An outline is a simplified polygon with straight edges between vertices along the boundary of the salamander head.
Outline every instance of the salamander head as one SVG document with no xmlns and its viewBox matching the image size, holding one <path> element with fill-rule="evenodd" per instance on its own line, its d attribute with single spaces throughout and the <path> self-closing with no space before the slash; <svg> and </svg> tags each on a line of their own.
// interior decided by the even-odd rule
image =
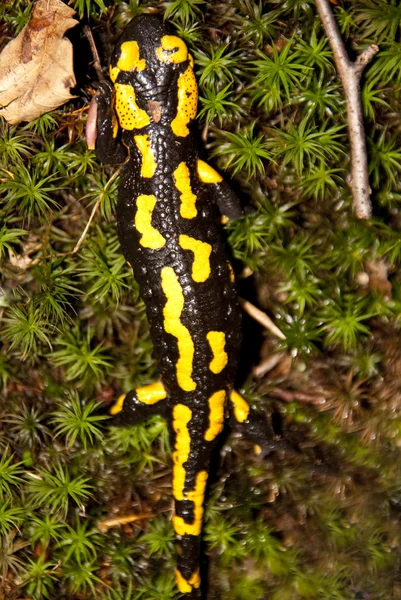
<svg viewBox="0 0 401 600">
<path fill-rule="evenodd" d="M 165 24 L 157 17 L 149 15 L 140 15 L 132 20 L 128 25 L 120 37 L 112 55 L 111 64 L 111 68 L 115 68 L 120 64 L 121 71 L 129 71 L 136 68 L 138 70 L 145 68 L 154 70 L 157 68 L 156 51 L 157 47 L 161 45 L 161 39 L 170 32 Z"/>
<path fill-rule="evenodd" d="M 193 61 L 184 42 L 172 32 L 168 26 L 156 17 L 151 15 L 140 15 L 131 21 L 120 38 L 112 56 L 110 68 L 110 77 L 116 89 L 116 109 L 122 129 L 140 129 L 148 125 L 153 121 L 157 123 L 162 120 L 163 124 L 170 124 L 175 135 L 185 137 L 189 132 L 187 125 L 195 118 L 197 103 L 197 86 L 193 70 Z M 133 107 L 140 116 L 139 120 L 135 117 L 127 119 L 126 115 L 132 113 Z"/>
</svg>

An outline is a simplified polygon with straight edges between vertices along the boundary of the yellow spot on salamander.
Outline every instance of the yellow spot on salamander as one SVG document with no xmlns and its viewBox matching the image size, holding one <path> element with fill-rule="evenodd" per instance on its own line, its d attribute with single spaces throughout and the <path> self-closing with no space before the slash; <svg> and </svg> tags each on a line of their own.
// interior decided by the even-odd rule
<svg viewBox="0 0 401 600">
<path fill-rule="evenodd" d="M 176 571 L 176 581 L 178 589 L 182 593 L 191 593 L 193 588 L 198 589 L 200 586 L 201 581 L 199 571 L 194 572 L 189 580 L 186 580 L 178 569 Z"/>
<path fill-rule="evenodd" d="M 137 103 L 134 89 L 131 85 L 115 83 L 116 97 L 116 111 L 119 119 L 120 125 L 123 129 L 128 130 L 140 129 L 150 124 L 150 117 L 143 109 L 139 108 Z"/>
<path fill-rule="evenodd" d="M 195 485 L 195 489 L 186 494 L 185 499 L 192 501 L 194 505 L 193 509 L 194 517 L 193 523 L 186 523 L 183 518 L 175 515 L 173 518 L 173 526 L 177 535 L 182 536 L 186 534 L 195 536 L 200 535 L 204 510 L 203 507 L 205 492 L 208 475 L 207 471 L 202 471 L 197 473 Z"/>
<path fill-rule="evenodd" d="M 196 572 L 194 572 L 189 581 L 190 584 L 196 589 L 198 589 L 200 586 L 201 581 L 199 571 L 198 569 Z"/>
<path fill-rule="evenodd" d="M 177 114 L 171 123 L 171 127 L 175 135 L 179 137 L 186 137 L 189 133 L 188 125 L 190 121 L 194 119 L 196 115 L 198 98 L 198 89 L 196 79 L 192 67 L 189 65 L 185 72 L 180 75 L 178 79 L 177 88 L 178 101 L 177 108 Z"/>
<path fill-rule="evenodd" d="M 261 446 L 256 444 L 253 449 L 254 449 L 254 453 L 257 455 L 261 455 L 262 451 L 262 450 Z"/>
<path fill-rule="evenodd" d="M 117 137 L 119 128 L 118 120 L 113 111 L 112 115 L 111 120 L 112 118 L 112 135 L 114 139 Z"/>
<path fill-rule="evenodd" d="M 211 348 L 213 354 L 213 358 L 209 365 L 211 371 L 216 374 L 220 373 L 224 368 L 228 361 L 228 356 L 225 350 L 226 338 L 224 332 L 218 331 L 209 331 L 206 336 Z"/>
<path fill-rule="evenodd" d="M 185 250 L 191 250 L 194 254 L 194 261 L 192 267 L 192 277 L 195 282 L 203 282 L 207 280 L 211 271 L 209 258 L 212 250 L 212 246 L 205 242 L 200 241 L 186 235 L 179 235 L 179 245 Z"/>
<path fill-rule="evenodd" d="M 117 66 L 120 70 L 126 71 L 130 71 L 134 69 L 138 71 L 143 71 L 146 66 L 146 61 L 139 58 L 139 47 L 137 41 L 128 41 L 121 44 L 121 53 L 118 61 Z"/>
<path fill-rule="evenodd" d="M 161 46 L 156 49 L 156 55 L 158 59 L 162 62 L 173 63 L 175 64 L 183 62 L 188 59 L 188 52 L 187 47 L 183 40 L 175 36 L 170 35 L 162 36 L 161 42 Z"/>
<path fill-rule="evenodd" d="M 176 435 L 174 452 L 172 453 L 173 463 L 173 495 L 176 500 L 184 500 L 184 491 L 186 472 L 183 464 L 188 460 L 190 449 L 190 436 L 188 428 L 188 424 L 192 417 L 192 412 L 189 407 L 179 404 L 174 406 L 173 411 L 173 428 Z"/>
<path fill-rule="evenodd" d="M 231 282 L 235 282 L 235 274 L 232 266 L 229 261 L 227 261 L 228 269 L 229 267 L 230 278 Z"/>
<path fill-rule="evenodd" d="M 117 67 L 112 67 L 110 64 L 109 72 L 111 81 L 114 83 L 116 80 L 120 71 L 121 70 Z"/>
<path fill-rule="evenodd" d="M 135 216 L 135 225 L 137 230 L 142 234 L 142 238 L 140 239 L 140 243 L 143 247 L 153 249 L 153 250 L 162 248 L 166 242 L 165 238 L 160 233 L 157 229 L 153 227 L 151 223 L 153 210 L 156 204 L 156 197 L 153 195 L 139 195 L 136 202 L 137 206 L 137 212 Z"/>
<path fill-rule="evenodd" d="M 224 407 L 226 394 L 225 390 L 221 390 L 216 392 L 210 396 L 208 400 L 209 408 L 209 426 L 205 433 L 204 438 L 207 441 L 213 441 L 219 434 L 223 430 L 224 416 Z"/>
<path fill-rule="evenodd" d="M 234 415 L 237 422 L 242 423 L 246 421 L 249 415 L 250 407 L 246 400 L 236 391 L 232 391 L 230 395 L 230 399 L 234 407 Z"/>
<path fill-rule="evenodd" d="M 174 178 L 177 189 L 181 192 L 180 199 L 181 203 L 180 208 L 180 215 L 182 218 L 191 219 L 197 216 L 196 202 L 197 198 L 195 194 L 193 194 L 190 183 L 190 175 L 189 170 L 185 162 L 181 162 L 174 172 Z"/>
<path fill-rule="evenodd" d="M 124 395 L 120 395 L 113 405 L 110 410 L 110 415 L 114 416 L 122 411 L 123 407 L 124 399 L 125 401 L 126 394 L 122 394 Z"/>
<path fill-rule="evenodd" d="M 136 389 L 136 392 L 138 400 L 139 401 L 147 405 L 152 405 L 166 398 L 167 394 L 165 388 L 161 382 L 157 382 L 152 384 L 141 387 Z"/>
<path fill-rule="evenodd" d="M 164 267 L 161 272 L 162 288 L 167 300 L 163 310 L 165 331 L 177 338 L 179 358 L 176 367 L 178 385 L 185 391 L 192 391 L 196 389 L 196 382 L 191 378 L 193 365 L 194 349 L 194 343 L 188 330 L 180 321 L 181 314 L 184 307 L 184 296 L 177 276 L 172 267 Z"/>
<path fill-rule="evenodd" d="M 155 161 L 153 152 L 150 144 L 148 135 L 139 135 L 134 137 L 136 144 L 142 156 L 142 160 L 141 173 L 142 177 L 147 178 L 151 178 L 154 174 L 157 166 Z"/>
<path fill-rule="evenodd" d="M 223 178 L 217 171 L 205 162 L 201 160 L 197 160 L 197 169 L 198 175 L 201 181 L 208 184 L 217 183 L 221 182 Z"/>
</svg>

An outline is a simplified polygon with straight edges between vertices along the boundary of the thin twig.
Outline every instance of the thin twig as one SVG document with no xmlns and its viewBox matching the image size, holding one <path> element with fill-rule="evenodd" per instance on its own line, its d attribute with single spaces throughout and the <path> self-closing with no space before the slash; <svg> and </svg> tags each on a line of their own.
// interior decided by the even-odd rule
<svg viewBox="0 0 401 600">
<path fill-rule="evenodd" d="M 92 210 L 91 214 L 85 227 L 80 237 L 73 250 L 62 253 L 57 253 L 50 258 L 57 258 L 72 255 L 78 252 L 84 240 L 97 211 L 104 197 L 105 192 L 106 192 L 112 183 L 120 173 L 120 169 L 118 169 L 107 182 L 102 193 L 99 196 Z"/>
<path fill-rule="evenodd" d="M 104 520 L 98 523 L 98 529 L 103 532 L 107 532 L 111 528 L 117 527 L 138 521 L 142 520 L 146 520 L 155 516 L 154 514 L 150 513 L 145 513 L 139 515 L 133 514 L 131 515 L 118 517 Z"/>
<path fill-rule="evenodd" d="M 349 183 L 353 198 L 354 209 L 357 216 L 366 219 L 371 217 L 372 211 L 368 171 L 368 165 L 366 143 L 363 121 L 362 105 L 360 94 L 360 81 L 363 70 L 379 49 L 377 45 L 373 44 L 366 48 L 359 56 L 355 62 L 351 61 L 347 53 L 328 0 L 316 0 L 316 5 L 334 56 L 334 61 L 343 86 L 346 103 L 351 155 L 351 170 Z"/>
<path fill-rule="evenodd" d="M 286 357 L 285 353 L 280 353 L 278 354 L 274 354 L 265 358 L 257 365 L 252 369 L 252 373 L 256 378 L 260 378 L 273 369 Z"/>
<path fill-rule="evenodd" d="M 85 25 L 84 29 L 84 33 L 87 38 L 90 45 L 94 61 L 93 60 L 93 65 L 96 71 L 99 81 L 101 82 L 105 80 L 105 78 L 102 71 L 101 64 L 99 56 L 93 37 L 92 33 L 89 27 Z"/>
<path fill-rule="evenodd" d="M 244 298 L 239 298 L 240 304 L 244 311 L 250 315 L 256 321 L 275 335 L 281 339 L 286 339 L 284 334 L 282 332 L 274 323 L 268 316 L 268 315 L 259 309 L 248 301 L 243 299 Z"/>
<path fill-rule="evenodd" d="M 286 402 L 291 402 L 295 401 L 312 404 L 316 406 L 321 406 L 326 404 L 326 398 L 322 396 L 289 390 L 285 390 L 280 388 L 273 388 L 268 391 L 268 395 L 278 398 Z"/>
</svg>

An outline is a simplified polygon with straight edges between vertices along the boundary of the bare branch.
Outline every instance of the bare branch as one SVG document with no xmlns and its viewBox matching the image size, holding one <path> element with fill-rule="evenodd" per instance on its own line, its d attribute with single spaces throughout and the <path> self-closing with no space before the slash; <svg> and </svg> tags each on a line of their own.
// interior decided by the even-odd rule
<svg viewBox="0 0 401 600">
<path fill-rule="evenodd" d="M 316 0 L 316 5 L 322 22 L 328 39 L 334 55 L 334 59 L 341 78 L 342 78 L 344 70 L 349 66 L 352 66 L 345 48 L 336 22 L 329 3 L 328 0 Z"/>
<path fill-rule="evenodd" d="M 244 311 L 260 324 L 281 339 L 286 339 L 284 334 L 282 332 L 274 323 L 267 314 L 262 311 L 248 301 L 243 299 L 244 298 L 239 298 L 240 304 Z"/>
<path fill-rule="evenodd" d="M 370 218 L 372 213 L 370 197 L 371 190 L 369 185 L 367 153 L 360 93 L 360 79 L 364 69 L 379 49 L 374 43 L 361 53 L 355 62 L 351 61 L 347 53 L 328 0 L 316 0 L 316 5 L 332 50 L 336 67 L 343 85 L 346 103 L 351 155 L 351 171 L 349 181 L 352 194 L 355 213 L 360 218 Z"/>
<path fill-rule="evenodd" d="M 369 63 L 375 55 L 379 50 L 379 48 L 376 44 L 372 44 L 364 49 L 360 55 L 357 58 L 354 64 L 355 66 L 355 70 L 360 77 L 364 69 Z"/>
<path fill-rule="evenodd" d="M 297 401 L 305 403 L 309 403 L 319 407 L 320 406 L 324 406 L 326 403 L 326 398 L 315 394 L 311 394 L 289 390 L 285 390 L 280 388 L 273 388 L 268 391 L 269 395 L 283 400 L 286 402 L 290 402 Z"/>
<path fill-rule="evenodd" d="M 108 531 L 108 529 L 117 527 L 138 521 L 153 518 L 155 515 L 151 513 L 144 513 L 138 515 L 134 514 L 113 518 L 108 519 L 101 521 L 98 525 L 99 530 L 104 533 Z"/>
<path fill-rule="evenodd" d="M 92 33 L 89 27 L 85 25 L 84 29 L 84 33 L 87 38 L 91 48 L 92 54 L 94 59 L 93 64 L 99 80 L 102 83 L 105 79 L 103 73 L 99 56 L 93 37 Z"/>
</svg>

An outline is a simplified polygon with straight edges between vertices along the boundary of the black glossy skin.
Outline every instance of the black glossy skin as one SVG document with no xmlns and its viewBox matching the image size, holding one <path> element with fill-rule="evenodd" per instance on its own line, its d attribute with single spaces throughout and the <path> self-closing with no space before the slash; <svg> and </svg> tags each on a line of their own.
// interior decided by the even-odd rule
<svg viewBox="0 0 401 600">
<path fill-rule="evenodd" d="M 154 348 L 163 382 L 168 391 L 171 401 L 182 401 L 183 391 L 177 384 L 175 367 L 178 356 L 176 339 L 164 331 L 162 310 L 167 301 L 161 287 L 160 272 L 164 266 L 172 267 L 177 275 L 184 292 L 184 309 L 181 320 L 188 329 L 194 342 L 195 350 L 193 379 L 198 383 L 196 392 L 187 393 L 186 403 L 191 403 L 199 410 L 208 396 L 222 387 L 233 384 L 241 340 L 240 328 L 241 318 L 234 284 L 231 282 L 227 255 L 219 223 L 220 215 L 207 186 L 198 180 L 196 173 L 197 150 L 190 136 L 182 141 L 176 140 L 170 131 L 164 130 L 158 124 L 148 127 L 149 136 L 155 140 L 157 169 L 154 177 L 149 180 L 138 178 L 141 163 L 135 147 L 131 146 L 130 161 L 123 166 L 119 189 L 119 200 L 117 208 L 117 228 L 123 253 L 132 266 L 146 307 Z M 164 247 L 156 251 L 143 248 L 138 241 L 141 237 L 133 225 L 136 210 L 135 199 L 139 194 L 156 194 L 157 204 L 153 214 L 152 224 L 167 241 Z M 208 243 L 213 247 L 210 261 L 212 274 L 204 283 L 195 283 L 191 277 L 192 259 L 191 253 L 181 248 L 177 240 L 182 233 Z M 179 191 L 175 188 L 173 172 L 184 159 L 190 169 L 192 191 L 197 197 L 198 216 L 192 220 L 182 219 L 179 214 Z M 224 331 L 226 335 L 226 349 L 230 357 L 229 363 L 221 374 L 211 376 L 209 364 L 213 357 L 205 335 L 210 330 Z"/>
<path fill-rule="evenodd" d="M 209 184 L 202 183 L 197 173 L 198 150 L 192 130 L 192 123 L 188 124 L 190 132 L 186 137 L 174 135 L 171 125 L 177 111 L 177 83 L 179 75 L 188 68 L 189 60 L 177 64 L 161 63 L 154 53 L 164 35 L 175 35 L 155 17 L 142 16 L 133 20 L 121 36 L 111 61 L 112 68 L 117 65 L 122 42 L 137 40 L 141 58 L 146 59 L 146 70 L 120 72 L 115 82 L 133 85 L 138 106 L 152 117 L 146 127 L 128 131 L 120 128 L 117 137 L 113 137 L 113 87 L 103 83 L 97 96 L 98 109 L 96 154 L 100 161 L 110 164 L 122 164 L 117 213 L 117 229 L 123 253 L 133 268 L 147 312 L 155 354 L 157 358 L 163 383 L 167 392 L 167 399 L 153 405 L 145 405 L 138 401 L 135 390 L 125 397 L 122 413 L 116 416 L 116 423 L 129 424 L 156 413 L 170 413 L 174 405 L 183 404 L 192 410 L 192 418 L 188 425 L 191 440 L 189 457 L 185 464 L 185 493 L 193 491 L 197 473 L 208 470 L 215 441 L 205 441 L 204 436 L 209 424 L 208 398 L 218 390 L 230 390 L 235 379 L 241 338 L 241 317 L 234 283 L 231 279 L 227 255 L 220 225 L 220 208 L 229 218 L 243 215 L 237 199 L 225 182 Z M 189 331 L 195 347 L 192 376 L 197 388 L 193 391 L 183 391 L 177 382 L 176 367 L 178 356 L 177 338 L 165 331 L 163 314 L 166 298 L 161 285 L 161 271 L 166 266 L 171 267 L 177 276 L 184 295 L 184 305 L 180 321 Z M 138 195 L 155 195 L 157 202 L 152 214 L 152 225 L 167 241 L 162 248 L 155 250 L 141 246 L 142 235 L 135 228 Z M 193 255 L 178 244 L 178 237 L 182 233 L 212 246 L 210 258 L 211 273 L 205 282 L 195 282 L 191 274 Z M 199 567 L 199 535 L 178 536 L 178 568 L 185 580 L 189 580 Z M 180 217 L 180 192 L 176 187 L 174 172 L 182 161 L 189 167 L 191 191 L 196 195 L 197 217 L 189 219 Z M 219 374 L 212 373 L 209 367 L 213 355 L 205 334 L 215 330 L 225 333 L 228 363 Z M 141 177 L 142 156 L 134 140 L 134 135 L 148 135 L 157 166 L 152 178 Z M 194 505 L 190 500 L 176 500 L 176 514 L 190 524 L 194 518 Z M 154 120 L 149 101 L 159 103 L 162 112 Z M 187 598 L 201 598 L 200 589 L 194 589 Z"/>
<path fill-rule="evenodd" d="M 156 52 L 164 36 L 174 35 L 167 26 L 153 16 L 142 15 L 131 22 L 117 43 L 110 66 L 116 68 L 123 43 L 135 41 L 138 45 L 140 60 L 145 60 L 146 68 L 126 68 L 113 75 L 114 83 L 132 86 L 138 108 L 147 113 L 149 122 L 128 130 L 116 121 L 114 87 L 108 82 L 101 83 L 97 97 L 97 128 L 96 155 L 101 162 L 120 165 L 121 174 L 117 212 L 117 228 L 124 255 L 133 267 L 147 311 L 155 353 L 158 360 L 163 385 L 162 396 L 154 403 L 142 395 L 144 388 L 133 390 L 117 401 L 114 421 L 116 425 L 135 424 L 154 414 L 163 414 L 172 421 L 173 469 L 173 493 L 175 500 L 174 524 L 177 536 L 177 584 L 189 600 L 198 600 L 202 597 L 199 572 L 200 529 L 202 520 L 194 495 L 198 476 L 209 473 L 211 456 L 219 428 L 211 441 L 204 438 L 213 421 L 211 396 L 217 392 L 226 393 L 225 406 L 220 405 L 222 422 L 226 413 L 230 415 L 230 424 L 235 425 L 250 439 L 260 445 L 259 453 L 266 455 L 273 451 L 289 447 L 284 441 L 277 440 L 264 418 L 260 418 L 238 394 L 230 394 L 236 373 L 241 339 L 241 315 L 220 225 L 220 213 L 231 219 L 243 216 L 237 196 L 213 169 L 203 163 L 208 173 L 197 171 L 198 151 L 193 131 L 194 105 L 186 134 L 172 128 L 172 121 L 177 116 L 179 78 L 190 67 L 190 57 L 175 63 L 160 61 Z M 194 347 L 191 377 L 197 388 L 190 391 L 184 390 L 177 377 L 179 350 L 177 336 L 168 332 L 164 312 L 169 301 L 162 287 L 161 276 L 165 268 L 173 272 L 182 292 L 183 306 L 179 319 L 180 325 L 188 331 Z M 153 250 L 143 244 L 143 233 L 137 230 L 138 197 L 144 195 L 156 198 L 151 218 L 151 228 L 164 237 L 165 245 Z M 210 272 L 205 280 L 197 281 L 193 271 L 194 253 L 179 244 L 180 234 L 210 245 Z M 196 196 L 197 216 L 183 218 L 180 213 L 181 191 L 174 173 L 181 162 L 188 168 L 191 193 Z M 205 336 L 210 332 L 224 333 L 227 362 L 217 373 L 211 369 L 211 360 L 217 358 Z M 141 172 L 145 159 L 134 138 L 147 135 L 156 167 L 151 175 Z M 185 475 L 181 484 L 177 470 L 177 456 L 185 456 L 185 435 L 189 440 L 187 460 L 178 462 Z M 199 523 L 198 533 L 181 533 L 177 518 L 187 528 Z M 191 418 L 187 423 L 177 418 L 177 409 L 190 411 Z M 185 97 L 190 96 L 190 85 Z"/>
</svg>

